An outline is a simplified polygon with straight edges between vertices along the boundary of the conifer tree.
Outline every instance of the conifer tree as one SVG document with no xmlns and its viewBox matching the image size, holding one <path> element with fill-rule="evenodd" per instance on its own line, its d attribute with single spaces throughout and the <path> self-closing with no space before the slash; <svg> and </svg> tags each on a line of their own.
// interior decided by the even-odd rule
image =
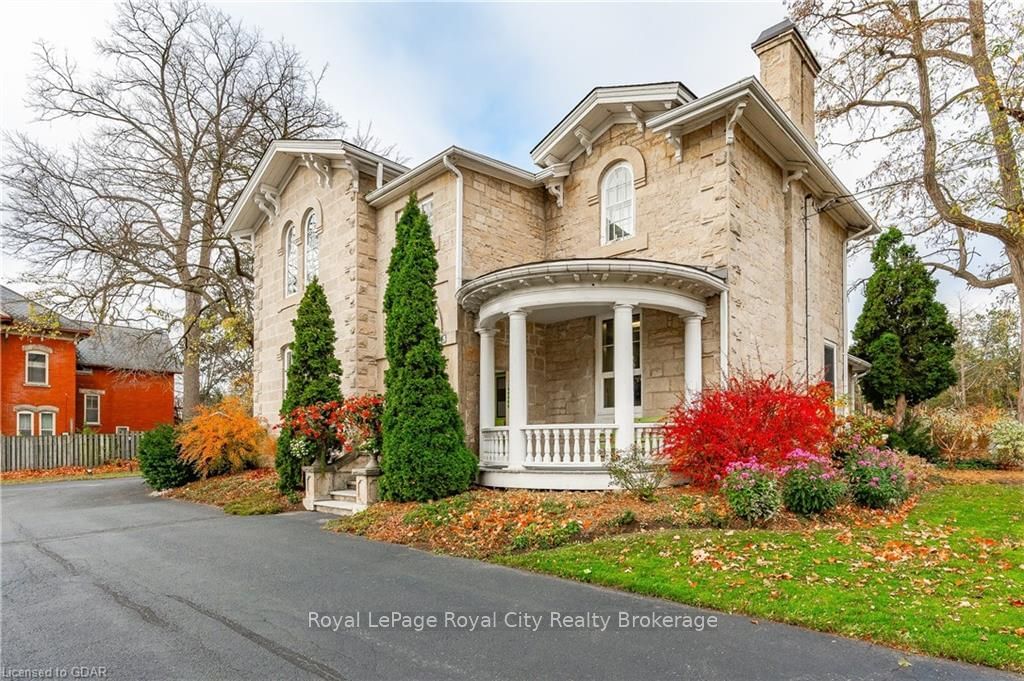
<svg viewBox="0 0 1024 681">
<path fill-rule="evenodd" d="M 907 408 L 937 395 L 956 382 L 956 373 L 952 365 L 956 332 L 949 320 L 946 307 L 935 299 L 937 283 L 920 259 L 914 246 L 906 242 L 898 229 L 892 227 L 878 239 L 871 256 L 874 271 L 867 283 L 864 307 L 854 329 L 852 353 L 870 361 L 873 367 L 862 379 L 862 387 L 866 398 L 877 408 L 895 409 L 896 427 L 902 426 Z"/>
<path fill-rule="evenodd" d="M 388 280 L 383 303 L 385 315 L 385 347 L 388 366 L 385 376 L 385 406 L 382 420 L 383 438 L 380 487 L 383 498 L 400 501 L 435 499 L 466 491 L 476 471 L 476 459 L 466 446 L 464 428 L 458 410 L 458 399 L 448 380 L 439 331 L 435 321 L 437 307 L 435 285 L 438 266 L 429 222 L 412 194 L 396 227 L 396 239 L 388 269 Z"/>
<path fill-rule="evenodd" d="M 287 385 L 280 413 L 283 418 L 296 408 L 322 402 L 341 401 L 340 381 L 342 368 L 334 353 L 336 337 L 334 323 L 325 293 L 317 279 L 313 279 L 307 286 L 293 323 L 294 339 L 291 345 L 291 362 L 287 372 Z M 285 493 L 301 487 L 301 467 L 310 463 L 296 458 L 291 451 L 292 433 L 283 426 L 277 443 L 276 466 L 279 476 L 279 487 Z"/>
</svg>

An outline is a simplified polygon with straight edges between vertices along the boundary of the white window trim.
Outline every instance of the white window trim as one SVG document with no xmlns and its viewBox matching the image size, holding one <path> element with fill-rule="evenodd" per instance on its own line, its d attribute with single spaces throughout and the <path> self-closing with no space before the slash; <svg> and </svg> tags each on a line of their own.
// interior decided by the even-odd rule
<svg viewBox="0 0 1024 681">
<path fill-rule="evenodd" d="M 21 420 L 22 416 L 29 416 L 30 432 L 28 436 L 33 436 L 36 434 L 35 427 L 35 413 L 31 411 L 20 410 L 16 412 L 16 432 L 18 436 L 25 436 L 21 431 Z"/>
<path fill-rule="evenodd" d="M 602 372 L 602 322 L 614 319 L 611 312 L 595 317 L 595 421 L 599 423 L 614 422 L 614 406 L 606 409 L 603 405 L 603 380 L 609 377 L 614 379 L 614 371 L 608 372 Z M 640 405 L 634 405 L 634 417 L 641 417 L 643 413 L 644 389 L 643 371 L 644 339 L 644 317 L 642 308 L 636 311 L 640 320 L 639 366 L 634 369 L 633 376 L 641 375 L 641 386 Z"/>
<path fill-rule="evenodd" d="M 300 292 L 302 280 L 302 265 L 296 227 L 294 223 L 289 223 L 286 228 L 284 236 L 283 261 L 284 266 L 283 273 L 283 292 L 286 299 L 296 295 Z M 296 262 L 296 279 L 294 292 L 289 290 L 289 273 L 290 259 L 293 254 Z"/>
<path fill-rule="evenodd" d="M 42 410 L 38 412 L 39 423 L 38 428 L 38 434 L 44 437 L 43 420 L 44 415 L 49 415 L 53 418 L 51 432 L 46 435 L 52 436 L 56 435 L 57 427 L 57 412 L 50 410 Z"/>
<path fill-rule="evenodd" d="M 102 417 L 101 414 L 101 401 L 102 396 L 100 393 L 88 392 L 83 395 L 83 425 L 89 426 L 100 425 Z M 88 415 L 88 401 L 90 397 L 96 397 L 96 421 L 90 421 Z"/>
<path fill-rule="evenodd" d="M 120 425 L 115 427 L 115 434 L 128 434 L 132 431 L 129 426 Z"/>
<path fill-rule="evenodd" d="M 309 272 L 309 251 L 310 219 L 315 218 L 317 222 L 314 228 L 316 233 L 317 255 L 317 270 L 313 275 L 319 277 L 320 253 L 320 238 L 322 231 L 320 217 L 315 209 L 309 209 L 303 222 L 302 274 L 302 281 L 304 285 L 308 285 L 311 280 Z"/>
<path fill-rule="evenodd" d="M 599 198 L 601 207 L 600 216 L 601 245 L 607 245 L 621 242 L 636 236 L 638 232 L 637 225 L 637 213 L 635 183 L 636 179 L 631 163 L 625 161 L 621 161 L 607 168 L 602 177 L 599 188 Z M 623 166 L 628 169 L 631 180 L 628 185 L 632 214 L 632 232 L 625 236 L 614 239 L 609 239 L 606 227 L 607 207 L 606 193 L 607 183 L 614 171 Z"/>
<path fill-rule="evenodd" d="M 49 386 L 49 365 L 50 353 L 36 348 L 25 349 L 25 385 L 32 386 Z M 45 377 L 43 382 L 30 381 L 29 376 L 29 356 L 33 354 L 44 356 L 44 369 Z"/>
<path fill-rule="evenodd" d="M 290 345 L 283 348 L 281 357 L 282 359 L 282 397 L 287 392 L 288 384 L 288 375 L 293 355 L 293 351 Z"/>
</svg>

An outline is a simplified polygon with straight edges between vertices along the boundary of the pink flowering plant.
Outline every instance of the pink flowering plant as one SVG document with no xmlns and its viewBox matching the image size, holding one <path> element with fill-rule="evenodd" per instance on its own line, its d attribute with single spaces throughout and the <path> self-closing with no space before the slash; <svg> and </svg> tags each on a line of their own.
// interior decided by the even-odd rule
<svg viewBox="0 0 1024 681">
<path fill-rule="evenodd" d="M 864 446 L 855 449 L 849 453 L 845 467 L 853 498 L 858 504 L 869 508 L 882 509 L 899 505 L 909 497 L 912 474 L 906 471 L 899 456 L 895 451 L 871 446 Z"/>
<path fill-rule="evenodd" d="M 783 503 L 788 510 L 805 516 L 823 513 L 835 507 L 846 493 L 846 485 L 840 471 L 836 469 L 830 458 L 800 449 L 796 449 L 787 454 L 777 472 L 781 481 Z"/>
<path fill-rule="evenodd" d="M 734 514 L 738 517 L 751 523 L 767 521 L 777 514 L 781 506 L 780 486 L 777 474 L 767 466 L 752 458 L 730 463 L 726 468 L 724 476 L 721 480 L 721 490 Z"/>
</svg>

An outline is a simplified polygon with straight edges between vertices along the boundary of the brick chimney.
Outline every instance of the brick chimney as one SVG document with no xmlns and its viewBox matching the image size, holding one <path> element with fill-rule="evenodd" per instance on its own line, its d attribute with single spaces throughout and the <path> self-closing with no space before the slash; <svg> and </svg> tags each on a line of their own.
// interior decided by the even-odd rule
<svg viewBox="0 0 1024 681">
<path fill-rule="evenodd" d="M 815 143 L 815 111 L 814 98 L 816 77 L 820 70 L 820 65 L 803 37 L 791 20 L 787 18 L 763 31 L 751 46 L 760 61 L 760 81 L 781 107 L 805 134 L 811 142 Z"/>
</svg>

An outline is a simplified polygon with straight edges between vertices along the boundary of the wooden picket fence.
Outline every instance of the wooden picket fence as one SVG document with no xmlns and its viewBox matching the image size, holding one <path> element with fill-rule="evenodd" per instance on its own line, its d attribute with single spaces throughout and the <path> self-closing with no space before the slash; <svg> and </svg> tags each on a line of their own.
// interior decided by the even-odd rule
<svg viewBox="0 0 1024 681">
<path fill-rule="evenodd" d="M 0 436 L 0 471 L 12 471 L 34 469 L 49 469 L 67 466 L 98 466 L 112 459 L 132 459 L 137 456 L 138 444 L 143 432 L 130 432 L 117 434 L 76 434 L 49 436 Z"/>
</svg>

